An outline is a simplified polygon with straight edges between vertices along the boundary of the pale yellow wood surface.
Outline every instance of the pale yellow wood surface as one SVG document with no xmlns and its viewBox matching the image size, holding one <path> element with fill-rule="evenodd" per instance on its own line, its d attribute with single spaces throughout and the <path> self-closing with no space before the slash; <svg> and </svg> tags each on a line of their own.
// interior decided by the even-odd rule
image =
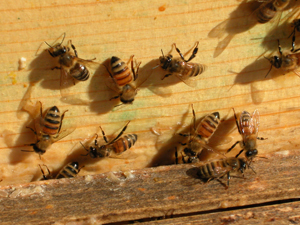
<svg viewBox="0 0 300 225">
<path fill-rule="evenodd" d="M 258 25 L 244 32 L 241 21 L 249 15 L 243 8 L 236 10 L 241 3 L 235 0 L 223 1 L 186 0 L 158 1 L 83 1 L 77 0 L 65 2 L 49 0 L 51 1 L 6 1 L 0 6 L 1 20 L 0 60 L 1 64 L 1 124 L 0 155 L 2 184 L 22 183 L 37 179 L 41 176 L 38 164 L 46 164 L 52 170 L 58 170 L 64 164 L 76 160 L 85 165 L 80 175 L 104 172 L 111 170 L 126 170 L 146 167 L 158 161 L 152 162 L 152 157 L 169 157 L 164 143 L 173 133 L 178 122 L 183 122 L 183 127 L 191 123 L 191 112 L 189 104 L 193 104 L 198 118 L 215 111 L 220 111 L 221 117 L 229 119 L 218 132 L 221 137 L 231 137 L 231 142 L 219 148 L 226 149 L 241 138 L 236 129 L 231 108 L 234 107 L 237 112 L 245 110 L 251 112 L 258 108 L 260 115 L 260 123 L 259 136 L 268 137 L 267 141 L 259 141 L 259 153 L 263 155 L 269 152 L 287 149 L 297 149 L 299 144 L 299 89 L 300 79 L 294 73 L 278 76 L 274 73 L 263 79 L 270 66 L 264 58 L 256 61 L 257 57 L 265 51 L 265 47 L 273 47 L 272 51 L 277 50 L 276 38 L 284 38 L 289 49 L 290 41 L 286 39 L 291 30 L 282 33 L 282 37 L 270 36 L 268 40 L 263 39 L 268 33 L 267 25 Z M 60 74 L 58 70 L 50 70 L 56 64 L 44 50 L 47 46 L 42 41 L 53 43 L 66 31 L 66 40 L 72 39 L 80 57 L 86 59 L 96 58 L 100 64 L 115 54 L 126 61 L 133 54 L 142 63 L 140 72 L 142 77 L 152 73 L 149 79 L 142 85 L 133 105 L 112 109 L 115 103 L 108 99 L 115 95 L 103 82 L 108 75 L 101 67 L 90 69 L 92 76 L 88 81 L 76 84 L 70 91 L 78 97 L 91 103 L 87 105 L 73 105 L 60 100 L 59 80 Z M 77 128 L 73 133 L 55 144 L 43 155 L 41 162 L 37 154 L 21 152 L 20 149 L 31 149 L 23 145 L 35 142 L 34 135 L 25 127 L 30 124 L 31 119 L 28 114 L 18 111 L 18 107 L 30 85 L 35 84 L 32 94 L 32 101 L 42 101 L 44 108 L 56 105 L 63 111 L 68 110 L 64 122 L 66 126 Z M 139 134 L 139 139 L 135 147 L 121 159 L 89 160 L 80 155 L 86 153 L 78 143 L 93 137 L 101 125 L 107 135 L 115 133 L 123 127 L 128 120 L 132 120 L 126 132 Z M 182 52 L 186 52 L 192 48 L 199 40 L 199 52 L 193 62 L 206 64 L 208 68 L 197 80 L 195 88 L 189 87 L 174 76 L 161 81 L 161 77 L 166 74 L 158 68 L 151 70 L 156 65 L 162 50 L 167 53 L 174 41 Z M 233 11 L 229 25 L 235 28 L 227 30 L 221 39 L 208 37 L 208 33 L 215 27 L 222 27 L 222 23 L 229 18 Z M 236 33 L 227 47 L 218 57 L 213 58 L 218 43 L 227 37 Z M 18 71 L 18 62 L 21 57 L 27 58 L 27 65 L 24 70 Z M 163 133 L 159 138 L 149 130 L 154 126 Z"/>
</svg>

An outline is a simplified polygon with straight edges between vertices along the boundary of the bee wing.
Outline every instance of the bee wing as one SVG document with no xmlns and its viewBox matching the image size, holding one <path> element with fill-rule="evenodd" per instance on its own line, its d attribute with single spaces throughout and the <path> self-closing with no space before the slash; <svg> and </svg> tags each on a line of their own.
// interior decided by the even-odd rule
<svg viewBox="0 0 300 225">
<path fill-rule="evenodd" d="M 200 142 L 200 145 L 206 149 L 207 150 L 213 152 L 222 156 L 225 158 L 226 158 L 225 154 L 220 152 L 220 151 L 217 150 L 207 145 L 202 142 Z"/>
<path fill-rule="evenodd" d="M 253 112 L 252 117 L 252 121 L 253 127 L 255 130 L 256 137 L 258 135 L 259 123 L 259 113 L 257 109 Z"/>
<path fill-rule="evenodd" d="M 195 88 L 197 84 L 196 79 L 193 77 L 188 78 L 183 76 L 180 74 L 175 74 L 177 78 L 178 78 L 182 81 L 187 85 L 193 88 Z"/>
<path fill-rule="evenodd" d="M 74 126 L 73 128 L 69 128 L 60 132 L 57 137 L 53 137 L 52 140 L 53 138 L 53 143 L 58 141 L 62 139 L 73 132 L 76 128 Z"/>
<path fill-rule="evenodd" d="M 70 87 L 75 84 L 73 79 L 70 75 L 69 73 L 65 68 L 61 67 L 61 71 L 60 84 L 60 88 L 61 96 L 64 97 L 68 96 L 69 94 L 69 89 L 68 91 L 69 87 Z"/>
<path fill-rule="evenodd" d="M 117 93 L 120 93 L 121 89 L 117 84 L 114 79 L 110 76 L 111 77 L 107 77 L 105 80 L 105 85 L 110 89 Z"/>
</svg>

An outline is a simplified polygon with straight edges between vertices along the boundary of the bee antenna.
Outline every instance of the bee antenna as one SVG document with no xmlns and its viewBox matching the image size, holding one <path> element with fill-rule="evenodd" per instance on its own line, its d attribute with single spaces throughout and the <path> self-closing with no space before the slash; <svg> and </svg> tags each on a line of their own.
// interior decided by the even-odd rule
<svg viewBox="0 0 300 225">
<path fill-rule="evenodd" d="M 255 170 L 250 166 L 250 165 L 252 161 L 252 160 L 246 165 L 256 174 Z"/>
<path fill-rule="evenodd" d="M 162 49 L 161 50 L 163 57 L 165 57 Z"/>
<path fill-rule="evenodd" d="M 51 48 L 53 47 L 45 41 L 43 42 Z"/>
<path fill-rule="evenodd" d="M 63 36 L 63 38 L 60 44 L 60 46 L 63 42 L 65 38 L 66 34 L 64 31 Z"/>
<path fill-rule="evenodd" d="M 86 148 L 82 143 L 81 141 L 80 143 L 85 150 L 88 151 L 90 150 L 87 149 Z"/>
<path fill-rule="evenodd" d="M 265 77 L 266 78 L 272 69 L 273 66 L 270 59 L 266 57 L 263 58 L 267 59 L 271 64 L 271 66 L 268 72 Z"/>
</svg>

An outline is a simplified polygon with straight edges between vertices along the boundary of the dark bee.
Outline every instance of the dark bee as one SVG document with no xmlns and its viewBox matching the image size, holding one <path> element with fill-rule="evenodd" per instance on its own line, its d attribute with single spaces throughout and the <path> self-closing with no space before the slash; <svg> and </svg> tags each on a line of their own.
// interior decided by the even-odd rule
<svg viewBox="0 0 300 225">
<path fill-rule="evenodd" d="M 292 49 L 289 51 L 282 52 L 280 44 L 278 39 L 278 49 L 280 56 L 274 56 L 269 58 L 265 57 L 269 62 L 270 62 L 271 66 L 268 72 L 265 77 L 269 74 L 273 67 L 273 66 L 277 69 L 281 69 L 284 73 L 293 71 L 297 76 L 300 76 L 300 74 L 297 70 L 300 64 L 300 51 L 299 53 L 300 48 L 296 49 L 295 48 L 295 43 L 293 39 L 292 45 Z"/>
<path fill-rule="evenodd" d="M 205 66 L 201 64 L 193 63 L 188 62 L 191 61 L 196 55 L 198 51 L 198 46 L 199 42 L 197 42 L 192 54 L 188 60 L 185 59 L 179 49 L 177 48 L 175 43 L 173 44 L 176 50 L 180 56 L 180 58 L 175 58 L 170 54 L 166 56 L 165 57 L 162 50 L 162 55 L 159 59 L 161 68 L 167 71 L 168 72 L 162 79 L 174 74 L 175 75 L 181 80 L 190 86 L 191 83 L 187 80 L 189 79 L 197 76 L 205 71 Z"/>
<path fill-rule="evenodd" d="M 37 141 L 34 143 L 28 145 L 32 146 L 34 151 L 40 155 L 44 154 L 51 144 L 63 138 L 72 132 L 73 131 L 70 131 L 60 132 L 64 115 L 68 110 L 67 110 L 61 115 L 59 109 L 55 106 L 52 107 L 47 110 L 46 111 L 43 116 L 42 109 L 42 105 L 40 101 L 40 114 L 39 118 L 35 119 L 35 130 L 29 127 L 26 128 L 28 128 L 32 131 L 33 131 L 37 138 Z M 21 150 L 24 151 L 28 151 L 26 150 Z"/>
<path fill-rule="evenodd" d="M 136 70 L 134 68 L 133 63 L 133 59 L 134 55 L 133 54 L 130 58 L 130 59 L 128 63 L 127 64 L 124 62 L 119 58 L 115 56 L 112 57 L 110 63 L 110 68 L 111 72 L 107 69 L 113 81 L 113 85 L 109 85 L 109 87 L 119 94 L 111 99 L 121 98 L 120 99 L 120 101 L 124 104 L 132 104 L 137 93 L 137 87 L 136 83 L 135 83 L 138 77 L 139 65 L 140 67 L 141 62 L 137 63 Z M 131 71 L 128 66 L 128 65 L 130 61 L 131 65 Z"/>
<path fill-rule="evenodd" d="M 103 138 L 106 143 L 107 144 L 99 146 L 97 141 L 98 135 L 97 135 L 93 146 L 90 146 L 89 149 L 85 148 L 83 144 L 82 145 L 84 148 L 88 153 L 87 155 L 90 155 L 91 158 L 99 158 L 110 157 L 113 153 L 118 154 L 120 154 L 129 149 L 134 145 L 137 140 L 137 135 L 135 134 L 128 134 L 122 137 L 121 136 L 125 131 L 130 121 L 129 121 L 117 136 L 117 137 L 113 139 L 110 141 L 108 141 L 104 132 L 100 125 L 100 128 L 102 132 Z"/>
<path fill-rule="evenodd" d="M 258 133 L 259 123 L 259 114 L 258 110 L 255 110 L 251 116 L 249 112 L 245 111 L 242 112 L 238 121 L 235 111 L 234 112 L 236 123 L 239 132 L 243 137 L 243 141 L 237 141 L 231 148 L 226 151 L 230 152 L 239 142 L 242 148 L 242 150 L 235 156 L 237 157 L 244 151 L 245 151 L 245 155 L 248 160 L 252 161 L 252 160 L 258 153 L 256 141 L 257 139 L 261 140 L 265 140 L 265 138 L 259 137 L 257 137 Z"/>
<path fill-rule="evenodd" d="M 200 123 L 196 126 L 196 118 L 194 109 L 192 107 L 193 115 L 193 126 L 192 131 L 188 134 L 181 134 L 179 135 L 188 137 L 188 139 L 187 143 L 180 143 L 185 146 L 186 146 L 183 151 L 182 159 L 184 163 L 198 162 L 198 157 L 201 153 L 203 149 L 206 149 L 212 151 L 216 151 L 207 145 L 209 141 L 209 140 L 214 133 L 218 127 L 220 123 L 220 116 L 219 112 L 215 112 L 208 115 L 203 118 Z M 176 156 L 175 154 L 176 163 L 178 162 L 178 158 L 177 151 L 175 151 Z M 186 156 L 189 159 L 185 160 Z"/>
<path fill-rule="evenodd" d="M 81 168 L 79 170 L 79 163 L 77 162 L 71 162 L 69 163 L 61 169 L 54 179 L 69 178 L 71 178 L 76 177 L 79 172 L 80 172 Z M 53 179 L 53 176 L 52 178 L 51 173 L 48 167 L 45 165 L 48 171 L 48 173 L 47 177 L 39 164 L 42 174 L 43 174 L 43 178 L 44 180 Z"/>
<path fill-rule="evenodd" d="M 247 167 L 246 159 L 242 158 L 231 157 L 229 158 L 225 158 L 220 160 L 212 161 L 203 165 L 201 165 L 198 169 L 197 176 L 198 174 L 199 178 L 207 180 L 207 182 L 212 181 L 210 180 L 216 179 L 221 183 L 227 188 L 229 187 L 230 173 L 233 172 L 237 172 L 241 173 L 244 178 L 244 171 Z M 218 179 L 220 178 L 226 175 L 227 173 L 227 185 L 222 182 L 222 181 Z"/>
<path fill-rule="evenodd" d="M 73 82 L 75 85 L 74 80 L 81 81 L 86 81 L 89 77 L 90 74 L 89 71 L 85 65 L 94 61 L 92 60 L 86 60 L 79 58 L 76 49 L 71 40 L 69 40 L 67 46 L 62 45 L 63 42 L 65 38 L 65 32 L 62 40 L 61 43 L 58 43 L 53 46 L 50 45 L 46 42 L 45 42 L 49 47 L 48 51 L 50 55 L 54 58 L 58 58 L 58 62 L 60 65 L 60 67 L 55 67 L 52 69 L 60 69 L 61 73 L 61 79 L 60 83 L 61 87 L 61 92 L 62 96 L 66 96 L 65 89 L 65 88 L 69 87 L 72 80 L 73 78 Z M 71 51 L 71 47 L 72 49 L 74 51 Z M 72 78 L 71 80 L 70 82 L 70 78 Z"/>
</svg>

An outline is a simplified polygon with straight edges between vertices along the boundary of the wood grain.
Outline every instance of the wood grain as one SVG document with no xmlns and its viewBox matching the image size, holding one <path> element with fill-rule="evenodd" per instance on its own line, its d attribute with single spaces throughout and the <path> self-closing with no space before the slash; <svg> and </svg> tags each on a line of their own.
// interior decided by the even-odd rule
<svg viewBox="0 0 300 225">
<path fill-rule="evenodd" d="M 226 150 L 235 142 L 241 138 L 236 129 L 232 111 L 233 106 L 238 113 L 244 110 L 251 112 L 258 108 L 260 115 L 259 136 L 268 137 L 267 141 L 259 141 L 259 155 L 265 155 L 275 151 L 299 149 L 299 77 L 292 73 L 283 75 L 274 71 L 265 79 L 266 74 L 270 66 L 264 58 L 257 59 L 265 50 L 276 51 L 278 37 L 283 47 L 289 49 L 291 40 L 287 38 L 291 31 L 291 27 L 280 25 L 277 36 L 270 32 L 270 25 L 258 25 L 251 28 L 245 26 L 251 4 L 232 0 L 226 1 L 183 0 L 161 1 L 144 1 L 128 0 L 104 1 L 100 0 L 90 1 L 75 0 L 67 3 L 52 1 L 8 2 L 0 6 L 2 15 L 1 24 L 0 56 L 1 92 L 0 124 L 2 137 L 0 141 L 1 185 L 26 183 L 41 178 L 41 173 L 37 164 L 45 164 L 55 173 L 64 165 L 71 161 L 79 161 L 81 165 L 85 165 L 80 174 L 83 176 L 110 171 L 126 171 L 156 165 L 173 163 L 174 151 L 169 149 L 178 143 L 177 138 L 169 139 L 190 124 L 192 114 L 189 105 L 193 103 L 198 119 L 213 111 L 219 111 L 225 122 L 217 132 L 220 139 L 231 138 L 230 142 L 220 146 L 220 150 Z M 50 69 L 57 65 L 45 50 L 47 46 L 42 42 L 56 43 L 65 31 L 67 40 L 72 39 L 80 57 L 86 59 L 97 58 L 96 62 L 102 63 L 115 54 L 126 61 L 133 53 L 138 61 L 142 61 L 140 72 L 141 78 L 152 74 L 141 87 L 133 105 L 117 108 L 112 108 L 117 102 L 108 100 L 115 95 L 103 82 L 108 75 L 103 67 L 90 68 L 92 76 L 89 81 L 77 84 L 69 90 L 77 97 L 90 103 L 86 105 L 75 105 L 60 100 L 59 71 Z M 63 111 L 68 109 L 64 121 L 65 127 L 77 127 L 74 132 L 54 145 L 39 159 L 38 154 L 22 152 L 21 149 L 31 149 L 23 145 L 35 142 L 34 135 L 26 128 L 32 120 L 28 114 L 19 111 L 20 102 L 32 86 L 32 102 L 42 101 L 44 108 L 56 105 Z M 157 63 L 162 50 L 166 53 L 171 50 L 171 46 L 174 42 L 182 52 L 186 52 L 192 48 L 196 41 L 200 41 L 199 52 L 193 62 L 207 64 L 208 70 L 197 78 L 196 88 L 192 88 L 186 85 L 175 77 L 169 77 L 162 81 L 163 71 L 158 68 L 152 69 Z M 101 124 L 107 135 L 112 135 L 118 132 L 129 119 L 131 122 L 126 132 L 139 134 L 137 145 L 121 159 L 92 160 L 82 156 L 85 152 L 78 142 L 91 140 Z M 18 62 L 21 57 L 27 58 L 27 66 L 22 70 L 18 70 Z M 153 127 L 163 133 L 158 137 L 150 131 Z M 212 31 L 220 38 L 212 38 L 208 36 Z M 217 145 L 217 141 L 211 141 L 211 145 Z M 231 153 L 236 154 L 239 148 Z M 224 43 L 229 45 L 224 49 Z"/>
<path fill-rule="evenodd" d="M 246 179 L 232 178 L 228 189 L 215 180 L 206 184 L 195 176 L 197 169 L 196 165 L 175 165 L 129 171 L 124 173 L 120 172 L 108 173 L 69 179 L 43 181 L 20 185 L 1 187 L 0 192 L 1 209 L 0 218 L 1 224 L 50 224 L 55 222 L 61 224 L 69 223 L 82 224 L 100 224 L 142 220 L 152 220 L 173 217 L 178 217 L 177 221 L 186 221 L 184 217 L 191 216 L 191 222 L 201 221 L 201 217 L 204 224 L 212 220 L 218 223 L 225 223 L 234 219 L 238 221 L 246 219 L 247 211 L 255 215 L 248 218 L 250 222 L 261 218 L 265 220 L 273 218 L 277 221 L 281 219 L 287 221 L 293 218 L 297 221 L 300 193 L 300 183 L 299 151 L 283 151 L 267 155 L 269 159 L 257 159 L 252 165 L 256 172 L 256 175 L 250 169 L 245 172 Z M 270 214 L 271 209 L 278 211 L 278 215 Z M 277 205 L 280 201 L 286 204 Z M 281 217 L 285 210 L 286 214 Z M 241 207 L 245 209 L 236 209 Z"/>
</svg>

